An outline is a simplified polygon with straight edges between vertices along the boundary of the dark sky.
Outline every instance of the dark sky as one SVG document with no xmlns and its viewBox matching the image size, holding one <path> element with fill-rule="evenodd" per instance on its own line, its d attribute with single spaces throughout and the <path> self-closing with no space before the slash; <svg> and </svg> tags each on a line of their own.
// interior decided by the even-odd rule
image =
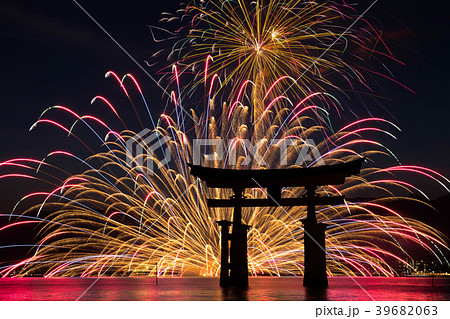
<svg viewBox="0 0 450 319">
<path fill-rule="evenodd" d="M 103 78 L 106 71 L 113 70 L 120 74 L 131 73 L 137 77 L 156 115 L 165 103 L 161 101 L 162 92 L 126 54 L 71 0 L 58 1 L 2 0 L 0 4 L 1 71 L 0 102 L 0 161 L 22 156 L 40 159 L 53 149 L 65 149 L 68 144 L 79 146 L 73 139 L 68 142 L 66 135 L 54 128 L 42 126 L 32 132 L 27 131 L 45 108 L 57 104 L 67 106 L 84 114 L 108 114 L 107 110 L 98 106 L 90 106 L 90 100 L 98 94 L 110 97 L 120 109 L 126 104 L 126 112 L 132 112 L 131 108 L 114 81 Z M 450 45 L 448 9 L 446 1 L 380 0 L 368 15 L 385 23 L 385 32 L 398 37 L 402 43 L 391 48 L 397 57 L 408 66 L 392 65 L 395 78 L 416 91 L 415 95 L 394 84 L 388 85 L 379 93 L 388 98 L 382 105 L 392 113 L 391 119 L 386 113 L 378 114 L 398 124 L 402 129 L 397 142 L 390 142 L 389 146 L 397 154 L 404 164 L 419 164 L 436 170 L 450 177 L 449 109 L 448 104 L 450 94 L 449 59 Z M 177 0 L 155 1 L 132 0 L 118 1 L 79 0 L 80 4 L 145 68 L 145 62 L 157 50 L 146 25 L 157 25 L 162 11 L 174 12 L 180 5 Z M 10 199 L 25 191 L 26 186 L 12 182 L 1 182 L 0 189 L 3 193 L 0 203 L 0 211 L 9 211 Z M 431 184 L 425 186 L 434 198 L 443 194 L 443 191 Z M 371 2 L 361 0 L 361 8 L 367 7 Z"/>
</svg>

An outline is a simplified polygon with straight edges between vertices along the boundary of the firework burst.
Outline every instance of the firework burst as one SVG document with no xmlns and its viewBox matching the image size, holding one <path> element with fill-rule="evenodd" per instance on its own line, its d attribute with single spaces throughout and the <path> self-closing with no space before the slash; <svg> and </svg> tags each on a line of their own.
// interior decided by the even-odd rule
<svg viewBox="0 0 450 319">
<path fill-rule="evenodd" d="M 327 1 L 267 0 L 247 1 L 230 1 L 215 0 L 207 2 L 195 0 L 176 12 L 180 15 L 165 14 L 161 20 L 162 26 L 170 26 L 178 21 L 182 22 L 176 32 L 165 30 L 164 34 L 171 34 L 168 38 L 157 39 L 155 35 L 162 27 L 152 27 L 155 40 L 165 42 L 174 42 L 167 59 L 177 67 L 177 74 L 164 68 L 160 71 L 171 84 L 182 74 L 186 80 L 188 73 L 194 77 L 181 88 L 180 98 L 192 99 L 194 92 L 203 92 L 204 107 L 199 113 L 206 116 L 209 100 L 213 87 L 230 101 L 240 100 L 243 94 L 251 97 L 249 112 L 252 136 L 255 140 L 262 139 L 268 124 L 260 121 L 267 118 L 264 113 L 269 102 L 274 101 L 271 110 L 277 112 L 288 106 L 285 97 L 288 91 L 298 101 L 317 92 L 339 93 L 347 97 L 352 94 L 374 93 L 369 85 L 370 79 L 381 76 L 393 80 L 391 74 L 385 75 L 373 71 L 375 62 L 385 67 L 385 60 L 397 61 L 385 44 L 381 32 L 350 5 Z M 166 50 L 160 50 L 154 55 L 159 55 Z"/>
<path fill-rule="evenodd" d="M 65 151 L 53 151 L 43 160 L 15 159 L 0 164 L 5 167 L 44 172 L 46 167 L 50 167 L 53 157 L 62 156 L 81 162 L 88 167 L 82 174 L 70 175 L 51 191 L 28 194 L 18 204 L 11 215 L 20 219 L 7 227 L 19 227 L 24 223 L 39 223 L 40 238 L 30 258 L 1 270 L 1 276 L 36 274 L 43 274 L 47 277 L 60 276 L 144 275 L 175 276 L 189 275 L 218 276 L 220 269 L 220 236 L 216 221 L 231 218 L 231 210 L 208 209 L 205 198 L 225 198 L 231 194 L 221 190 L 208 189 L 190 175 L 187 165 L 193 158 L 193 138 L 223 139 L 227 143 L 225 157 L 207 160 L 202 158 L 203 165 L 231 168 L 260 168 L 260 162 L 249 159 L 242 142 L 248 137 L 249 108 L 244 106 L 247 100 L 225 102 L 222 108 L 209 109 L 208 120 L 196 125 L 194 130 L 186 130 L 178 120 L 163 114 L 154 130 L 161 137 L 169 137 L 168 147 L 173 160 L 165 165 L 163 156 L 151 151 L 135 156 L 126 146 L 126 140 L 134 139 L 149 151 L 149 146 L 137 138 L 134 132 L 126 130 L 120 133 L 110 130 L 108 125 L 94 117 L 81 116 L 64 107 L 53 108 L 73 115 L 75 123 L 82 122 L 90 128 L 86 118 L 102 124 L 107 133 L 106 151 L 95 154 L 85 160 Z M 443 251 L 447 250 L 444 236 L 420 221 L 404 218 L 388 206 L 393 195 L 399 188 L 414 192 L 421 192 L 413 186 L 392 176 L 395 172 L 404 171 L 429 177 L 446 188 L 449 181 L 438 173 L 422 167 L 399 165 L 382 169 L 370 166 L 363 169 L 360 176 L 351 178 L 342 186 L 317 189 L 320 196 L 344 195 L 349 198 L 378 194 L 382 195 L 380 199 L 368 202 L 348 201 L 343 205 L 318 207 L 318 221 L 329 224 L 326 234 L 328 275 L 379 275 L 392 276 L 397 274 L 387 261 L 394 258 L 406 264 L 407 251 L 403 248 L 404 242 L 413 243 L 432 254 L 442 263 L 447 263 Z M 335 100 L 328 95 L 316 93 L 277 113 L 266 112 L 264 121 L 269 124 L 259 154 L 269 168 L 283 167 L 280 161 L 278 141 L 295 138 L 298 144 L 288 149 L 287 158 L 290 166 L 294 165 L 302 146 L 312 139 L 317 141 L 317 145 L 309 145 L 317 150 L 326 164 L 345 162 L 362 155 L 374 160 L 379 156 L 393 157 L 392 152 L 381 144 L 363 136 L 372 132 L 380 132 L 393 136 L 390 131 L 399 129 L 393 124 L 380 118 L 365 118 L 349 124 L 335 133 L 330 129 L 328 115 Z M 248 251 L 249 269 L 252 275 L 301 275 L 303 271 L 303 232 L 300 220 L 306 216 L 306 210 L 297 208 L 273 208 L 243 209 L 243 220 L 252 226 L 248 234 Z M 74 134 L 72 130 L 57 122 L 48 120 L 43 115 L 33 127 L 48 124 L 57 126 L 62 130 Z M 304 188 L 284 188 L 282 197 L 301 197 L 304 192 Z M 244 194 L 251 198 L 265 198 L 264 190 L 255 187 Z M 30 198 L 44 198 L 40 204 L 18 213 Z M 27 174 L 6 174 L 1 177 L 17 176 L 37 178 L 33 173 Z M 329 110 L 316 106 L 318 99 L 331 105 Z M 152 170 L 141 164 L 150 162 L 161 167 Z M 237 164 L 227 161 L 233 151 L 237 157 Z M 54 211 L 44 217 L 42 211 Z M 317 165 L 317 161 L 310 161 L 308 165 Z M 108 102 L 115 114 L 117 110 Z M 124 89 L 124 81 L 119 80 Z M 105 102 L 106 98 L 96 98 Z"/>
</svg>

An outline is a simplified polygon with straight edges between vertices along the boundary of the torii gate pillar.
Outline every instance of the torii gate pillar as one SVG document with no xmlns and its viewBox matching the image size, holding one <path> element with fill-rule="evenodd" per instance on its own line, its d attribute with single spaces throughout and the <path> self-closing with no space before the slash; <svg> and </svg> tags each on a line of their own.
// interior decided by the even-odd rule
<svg viewBox="0 0 450 319">
<path fill-rule="evenodd" d="M 326 268 L 325 234 L 326 225 L 322 223 L 317 223 L 315 211 L 315 186 L 307 186 L 307 218 L 302 221 L 304 228 L 304 269 L 303 286 L 314 288 L 324 288 L 328 286 Z"/>
<path fill-rule="evenodd" d="M 248 270 L 247 247 L 247 231 L 250 227 L 248 225 L 242 224 L 242 207 L 237 200 L 235 207 L 234 208 L 233 217 L 233 223 L 225 220 L 217 222 L 221 227 L 221 263 L 220 286 L 224 287 L 228 286 L 239 287 L 248 287 Z M 234 199 L 243 199 L 243 189 L 234 189 Z M 229 233 L 229 228 L 232 224 L 232 234 Z M 229 247 L 229 241 L 231 242 Z"/>
</svg>

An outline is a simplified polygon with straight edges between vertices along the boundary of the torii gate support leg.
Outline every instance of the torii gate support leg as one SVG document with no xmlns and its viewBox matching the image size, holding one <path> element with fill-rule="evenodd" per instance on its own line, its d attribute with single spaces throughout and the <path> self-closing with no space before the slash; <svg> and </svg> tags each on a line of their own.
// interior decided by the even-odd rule
<svg viewBox="0 0 450 319">
<path fill-rule="evenodd" d="M 248 271 L 247 248 L 247 231 L 249 227 L 242 223 L 242 208 L 238 203 L 234 208 L 230 250 L 230 285 L 236 287 L 248 287 Z M 235 199 L 242 199 L 243 190 L 235 189 Z"/>
<path fill-rule="evenodd" d="M 328 286 L 326 270 L 325 234 L 326 225 L 317 222 L 315 208 L 315 187 L 308 186 L 307 189 L 307 218 L 302 221 L 304 228 L 304 266 L 305 266 L 303 282 L 303 286 L 314 288 L 323 288 Z"/>
<path fill-rule="evenodd" d="M 221 259 L 220 282 L 220 286 L 225 287 L 230 285 L 230 275 L 229 252 L 229 247 L 230 237 L 229 228 L 232 223 L 227 220 L 223 220 L 217 222 L 221 228 Z"/>
</svg>

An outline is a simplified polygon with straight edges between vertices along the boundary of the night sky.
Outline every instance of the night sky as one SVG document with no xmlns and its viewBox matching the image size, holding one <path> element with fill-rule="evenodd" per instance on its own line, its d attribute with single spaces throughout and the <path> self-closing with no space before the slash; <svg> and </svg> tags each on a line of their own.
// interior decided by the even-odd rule
<svg viewBox="0 0 450 319">
<path fill-rule="evenodd" d="M 1 67 L 2 81 L 0 88 L 0 161 L 23 156 L 41 159 L 52 150 L 71 148 L 76 153 L 80 145 L 57 129 L 43 125 L 29 133 L 29 128 L 36 121 L 43 110 L 51 105 L 64 105 L 84 114 L 95 114 L 106 120 L 114 120 L 105 107 L 97 105 L 91 106 L 90 101 L 96 95 L 108 96 L 130 121 L 136 120 L 126 114 L 133 111 L 113 79 L 105 79 L 104 74 L 111 69 L 119 74 L 132 73 L 139 81 L 155 115 L 160 113 L 165 104 L 162 91 L 73 1 L 54 1 L 2 0 L 0 6 Z M 397 134 L 398 141 L 389 140 L 389 146 L 398 156 L 403 164 L 414 164 L 430 167 L 450 177 L 450 154 L 448 124 L 450 119 L 448 105 L 450 94 L 449 62 L 450 44 L 448 9 L 447 1 L 432 1 L 380 0 L 367 16 L 384 22 L 384 34 L 397 37 L 400 41 L 391 48 L 397 58 L 406 63 L 406 67 L 393 63 L 390 67 L 395 79 L 411 88 L 415 95 L 395 84 L 383 82 L 383 86 L 377 93 L 385 97 L 383 106 L 391 115 L 379 108 L 373 113 L 399 124 L 403 131 Z M 162 11 L 173 12 L 179 8 L 179 1 L 141 1 L 137 0 L 119 1 L 93 1 L 79 0 L 81 5 L 146 69 L 146 62 L 158 48 L 153 41 L 147 25 L 157 25 Z M 10 212 L 12 203 L 31 187 L 12 181 L 1 181 L 0 190 L 3 194 L 0 203 L 0 211 Z M 444 194 L 443 190 L 433 184 L 425 185 L 418 181 L 434 198 Z M 361 8 L 369 7 L 370 2 L 361 0 Z M 60 119 L 64 114 L 53 113 L 50 117 Z"/>
</svg>

